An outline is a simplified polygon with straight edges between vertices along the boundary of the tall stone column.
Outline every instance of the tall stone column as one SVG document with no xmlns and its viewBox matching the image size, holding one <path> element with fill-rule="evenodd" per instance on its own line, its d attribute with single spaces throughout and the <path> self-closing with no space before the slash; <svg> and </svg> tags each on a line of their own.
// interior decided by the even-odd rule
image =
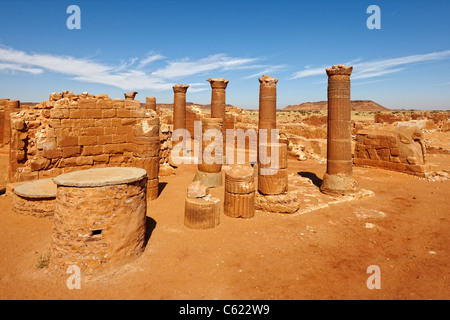
<svg viewBox="0 0 450 320">
<path fill-rule="evenodd" d="M 210 83 L 212 89 L 211 102 L 211 118 L 222 118 L 225 122 L 225 115 L 226 95 L 225 91 L 229 81 L 225 79 L 221 78 L 211 78 L 206 80 Z"/>
<path fill-rule="evenodd" d="M 147 200 L 153 200 L 157 198 L 159 193 L 159 178 L 160 156 L 160 150 L 161 146 L 160 139 L 160 120 L 159 116 L 154 118 L 150 118 L 141 122 L 133 127 L 133 140 L 134 144 L 133 153 L 133 166 L 147 170 Z"/>
<path fill-rule="evenodd" d="M 210 83 L 212 89 L 211 100 L 211 118 L 219 118 L 223 120 L 222 132 L 223 138 L 223 153 L 225 157 L 224 159 L 226 162 L 226 137 L 225 116 L 226 94 L 226 88 L 229 80 L 221 78 L 210 78 L 206 80 Z"/>
<path fill-rule="evenodd" d="M 146 97 L 146 103 L 145 108 L 151 110 L 156 111 L 156 97 Z"/>
<path fill-rule="evenodd" d="M 360 189 L 358 183 L 352 178 L 351 121 L 350 78 L 353 67 L 346 67 L 343 65 L 337 65 L 327 69 L 326 70 L 328 77 L 328 122 L 327 145 L 327 170 L 324 176 L 320 190 L 324 193 L 334 195 L 347 195 L 357 193 Z"/>
<path fill-rule="evenodd" d="M 198 165 L 198 170 L 193 181 L 200 181 L 207 187 L 219 187 L 223 185 L 222 171 L 223 155 L 223 139 L 216 139 L 218 132 L 222 132 L 223 124 L 223 119 L 219 118 L 202 118 L 202 141 L 200 149 L 199 160 L 201 160 Z M 209 132 L 211 136 L 206 134 L 210 129 L 214 130 Z"/>
<path fill-rule="evenodd" d="M 173 110 L 173 131 L 180 129 L 186 129 L 186 93 L 189 85 L 176 84 L 178 85 L 173 86 L 174 95 Z M 183 141 L 176 142 L 172 141 L 172 150 L 175 149 L 175 146 L 181 146 L 184 151 L 186 144 L 186 142 L 183 137 Z"/>
<path fill-rule="evenodd" d="M 0 147 L 3 147 L 4 141 L 5 119 L 6 107 L 6 102 L 10 100 L 8 99 L 0 99 Z"/>
<path fill-rule="evenodd" d="M 186 93 L 189 85 L 184 85 L 178 84 L 173 87 L 174 94 L 173 113 L 173 130 L 180 129 L 186 129 Z"/>
<path fill-rule="evenodd" d="M 272 130 L 276 130 L 277 127 L 276 122 L 276 87 L 278 79 L 265 75 L 258 79 L 260 83 L 259 98 L 259 111 L 258 134 L 258 151 L 257 149 L 258 167 L 259 165 L 260 149 L 261 145 L 271 144 L 272 140 L 271 138 Z M 260 140 L 261 137 L 263 137 L 262 133 L 265 129 L 266 133 L 266 139 Z"/>
<path fill-rule="evenodd" d="M 268 134 L 270 137 L 270 133 L 269 129 L 276 129 L 276 87 L 278 79 L 269 76 L 263 75 L 262 78 L 259 78 L 260 85 L 259 106 L 259 129 L 268 129 Z"/>
<path fill-rule="evenodd" d="M 11 113 L 18 112 L 20 111 L 20 101 L 18 100 L 7 100 L 5 106 L 4 125 L 4 129 L 3 138 L 4 144 L 9 144 L 11 139 L 11 116 L 10 118 Z"/>
<path fill-rule="evenodd" d="M 258 174 L 258 190 L 255 197 L 255 208 L 262 211 L 280 213 L 293 213 L 299 209 L 300 203 L 297 194 L 288 191 L 288 178 L 287 169 L 288 165 L 287 156 L 287 145 L 285 141 L 279 141 L 277 135 L 272 139 L 272 131 L 277 129 L 276 120 L 276 87 L 278 79 L 264 75 L 259 80 L 260 84 L 259 113 L 258 156 L 257 170 Z M 260 134 L 263 129 L 267 130 L 267 137 L 266 141 L 262 140 Z M 264 160 L 264 155 L 269 158 Z"/>
</svg>

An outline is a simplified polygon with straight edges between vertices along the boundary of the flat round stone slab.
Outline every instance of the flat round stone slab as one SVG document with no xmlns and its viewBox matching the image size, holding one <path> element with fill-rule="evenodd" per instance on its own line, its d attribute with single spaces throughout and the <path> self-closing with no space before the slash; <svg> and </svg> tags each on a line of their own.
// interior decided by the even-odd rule
<svg viewBox="0 0 450 320">
<path fill-rule="evenodd" d="M 53 179 L 53 182 L 59 186 L 76 187 L 98 187 L 131 183 L 138 181 L 147 176 L 146 170 L 140 168 L 130 167 L 108 167 L 106 168 L 98 168 L 76 171 L 61 175 Z"/>
<path fill-rule="evenodd" d="M 37 198 L 35 199 L 44 198 L 56 198 L 57 186 L 50 177 L 49 179 L 45 179 L 37 180 L 25 183 L 18 186 L 14 188 L 14 193 L 19 196 L 27 198 Z"/>
</svg>

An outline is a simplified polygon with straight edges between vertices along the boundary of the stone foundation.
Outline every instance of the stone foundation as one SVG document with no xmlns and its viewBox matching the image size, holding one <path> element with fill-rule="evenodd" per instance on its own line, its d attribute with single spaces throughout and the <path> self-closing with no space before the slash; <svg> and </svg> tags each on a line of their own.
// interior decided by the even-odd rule
<svg viewBox="0 0 450 320">
<path fill-rule="evenodd" d="M 14 193 L 12 207 L 13 211 L 19 214 L 33 216 L 39 218 L 47 217 L 54 215 L 55 205 L 55 198 L 41 198 L 41 199 L 22 197 L 15 194 Z"/>
<path fill-rule="evenodd" d="M 21 184 L 15 187 L 13 193 L 13 200 L 12 205 L 13 211 L 19 214 L 34 216 L 40 218 L 48 216 L 53 216 L 55 208 L 56 191 L 57 191 L 56 186 L 51 179 L 45 179 L 41 180 L 38 180 Z"/>
<path fill-rule="evenodd" d="M 146 227 L 146 191 L 147 179 L 145 170 L 136 168 L 99 168 L 74 172 L 54 178 L 54 182 L 58 185 L 52 236 L 50 265 L 56 269 L 66 270 L 69 265 L 77 265 L 84 272 L 93 273 L 113 266 L 117 267 L 131 261 L 140 255 L 144 250 Z"/>
</svg>

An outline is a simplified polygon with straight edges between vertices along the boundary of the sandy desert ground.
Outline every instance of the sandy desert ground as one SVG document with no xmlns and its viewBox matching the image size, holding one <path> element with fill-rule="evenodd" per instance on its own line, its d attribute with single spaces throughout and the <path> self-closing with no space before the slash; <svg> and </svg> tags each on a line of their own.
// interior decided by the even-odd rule
<svg viewBox="0 0 450 320">
<path fill-rule="evenodd" d="M 269 300 L 326 299 L 448 299 L 450 295 L 450 180 L 432 181 L 383 169 L 354 167 L 354 176 L 362 188 L 373 191 L 375 196 L 333 205 L 304 214 L 281 215 L 257 212 L 253 219 L 233 219 L 222 214 L 219 227 L 208 230 L 194 230 L 186 228 L 183 223 L 186 186 L 191 182 L 196 170 L 196 165 L 182 165 L 176 171 L 176 175 L 160 177 L 160 198 L 148 203 L 147 216 L 148 242 L 143 255 L 133 262 L 114 272 L 95 277 L 82 277 L 81 290 L 68 290 L 66 283 L 68 274 L 56 274 L 46 267 L 38 268 L 39 258 L 48 252 L 53 218 L 38 218 L 15 214 L 11 208 L 11 197 L 0 195 L 0 299 L 162 299 L 166 300 L 191 299 L 256 299 Z M 289 174 L 310 178 L 315 185 L 319 185 L 327 164 L 311 159 L 300 161 L 290 159 Z M 366 284 L 369 275 L 366 271 L 371 264 L 379 266 L 381 273 L 381 289 L 369 290 Z M 8 160 L 7 146 L 0 152 L 0 170 L 2 186 L 6 180 Z M 450 155 L 437 154 L 430 157 L 430 161 L 448 169 L 450 162 Z M 212 195 L 223 200 L 223 188 L 210 189 Z M 442 145 L 448 144 L 448 133 L 438 139 Z"/>
</svg>

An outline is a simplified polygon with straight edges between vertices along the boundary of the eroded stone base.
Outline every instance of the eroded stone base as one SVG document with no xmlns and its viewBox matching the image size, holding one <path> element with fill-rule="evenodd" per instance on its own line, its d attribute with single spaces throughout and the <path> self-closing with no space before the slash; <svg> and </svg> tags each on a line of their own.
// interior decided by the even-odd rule
<svg viewBox="0 0 450 320">
<path fill-rule="evenodd" d="M 353 195 L 357 194 L 360 190 L 358 183 L 350 176 L 341 174 L 329 175 L 325 173 L 322 184 L 320 187 L 320 191 L 326 194 L 334 196 L 340 196 Z"/>
<path fill-rule="evenodd" d="M 315 185 L 311 179 L 307 177 L 291 173 L 288 178 L 289 183 L 288 187 L 290 192 L 282 195 L 270 196 L 266 196 L 256 193 L 255 200 L 256 209 L 261 212 L 291 214 L 303 214 L 315 211 L 339 203 L 359 200 L 366 197 L 374 196 L 374 192 L 368 190 L 362 189 L 355 193 L 343 196 L 341 195 L 336 196 L 322 193 L 317 185 Z"/>
<path fill-rule="evenodd" d="M 208 173 L 198 170 L 193 180 L 194 181 L 201 181 L 204 186 L 209 187 L 220 187 L 223 185 L 223 181 L 222 172 L 212 173 Z"/>
<path fill-rule="evenodd" d="M 288 192 L 284 194 L 276 195 L 264 195 L 256 191 L 255 202 L 255 207 L 257 210 L 275 213 L 284 213 L 288 214 L 295 213 L 300 207 L 300 202 L 297 193 Z"/>
<path fill-rule="evenodd" d="M 336 196 L 322 193 L 316 184 L 309 178 L 298 175 L 293 175 L 289 177 L 289 188 L 290 192 L 298 194 L 300 201 L 300 209 L 294 214 L 303 214 L 308 213 L 340 203 L 359 200 L 366 197 L 375 196 L 374 192 L 368 190 L 362 189 L 353 194 L 343 196 L 341 195 Z"/>
</svg>

